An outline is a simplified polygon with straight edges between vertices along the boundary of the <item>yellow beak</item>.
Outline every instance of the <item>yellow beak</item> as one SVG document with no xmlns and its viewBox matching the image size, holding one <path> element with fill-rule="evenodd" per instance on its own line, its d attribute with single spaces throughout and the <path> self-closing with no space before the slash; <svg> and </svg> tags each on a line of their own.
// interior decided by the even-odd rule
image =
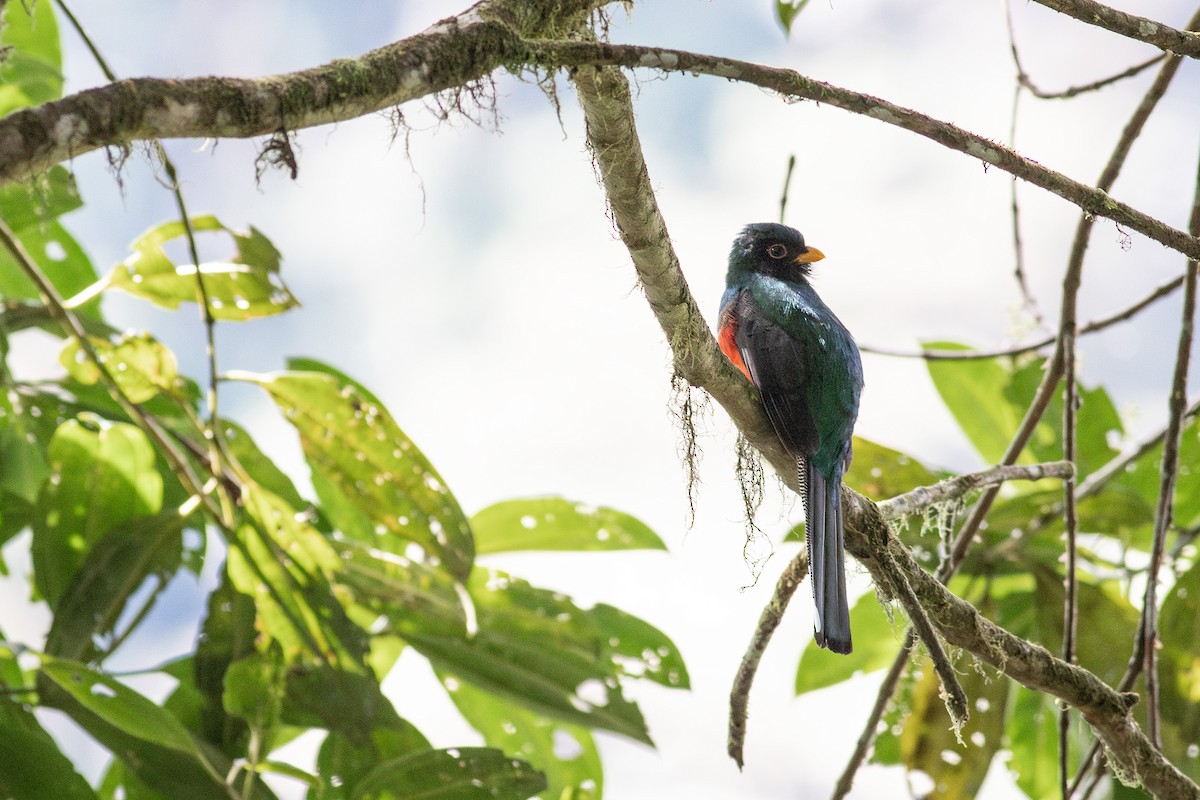
<svg viewBox="0 0 1200 800">
<path fill-rule="evenodd" d="M 805 252 L 801 254 L 794 259 L 795 263 L 799 263 L 806 264 L 815 262 L 825 258 L 823 252 L 816 248 L 812 247 L 808 247 Z"/>
</svg>

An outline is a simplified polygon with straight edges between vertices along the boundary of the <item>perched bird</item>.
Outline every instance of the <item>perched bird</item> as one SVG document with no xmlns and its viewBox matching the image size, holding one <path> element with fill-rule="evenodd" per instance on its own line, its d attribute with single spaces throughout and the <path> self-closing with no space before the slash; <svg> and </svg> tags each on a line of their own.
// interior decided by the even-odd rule
<svg viewBox="0 0 1200 800">
<path fill-rule="evenodd" d="M 838 653 L 850 653 L 852 646 L 844 566 L 841 482 L 852 458 L 852 437 L 863 381 L 860 353 L 847 330 L 807 281 L 813 263 L 824 258 L 823 252 L 808 246 L 798 230 L 776 223 L 759 223 L 746 226 L 733 242 L 719 320 L 719 347 L 758 389 L 772 426 L 796 462 L 805 512 L 807 548 L 816 610 L 815 637 L 818 644 Z"/>
</svg>

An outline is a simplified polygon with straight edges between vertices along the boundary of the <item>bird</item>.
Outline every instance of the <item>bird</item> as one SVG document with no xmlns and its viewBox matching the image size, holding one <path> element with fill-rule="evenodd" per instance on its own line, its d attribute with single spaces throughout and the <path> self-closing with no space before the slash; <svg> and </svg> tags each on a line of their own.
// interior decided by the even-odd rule
<svg viewBox="0 0 1200 800">
<path fill-rule="evenodd" d="M 863 383 L 861 357 L 852 335 L 816 292 L 809 280 L 813 263 L 826 258 L 818 248 L 807 246 L 802 233 L 778 222 L 748 224 L 734 240 L 729 255 L 726 288 L 720 303 L 718 343 L 722 352 L 758 390 L 771 425 L 796 464 L 806 524 L 806 541 L 815 608 L 814 637 L 819 646 L 847 655 L 852 648 L 844 562 L 843 518 L 840 499 L 842 480 L 851 463 L 853 434 Z"/>
</svg>

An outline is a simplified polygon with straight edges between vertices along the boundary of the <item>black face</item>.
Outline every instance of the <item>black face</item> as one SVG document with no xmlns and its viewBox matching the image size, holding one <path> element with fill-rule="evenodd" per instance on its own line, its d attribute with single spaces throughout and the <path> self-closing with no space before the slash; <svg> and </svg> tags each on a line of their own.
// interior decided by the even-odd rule
<svg viewBox="0 0 1200 800">
<path fill-rule="evenodd" d="M 740 258 L 750 270 L 782 279 L 793 280 L 809 274 L 810 263 L 796 261 L 809 252 L 802 234 L 793 228 L 778 223 L 759 223 L 746 226 L 737 242 L 741 249 Z"/>
</svg>

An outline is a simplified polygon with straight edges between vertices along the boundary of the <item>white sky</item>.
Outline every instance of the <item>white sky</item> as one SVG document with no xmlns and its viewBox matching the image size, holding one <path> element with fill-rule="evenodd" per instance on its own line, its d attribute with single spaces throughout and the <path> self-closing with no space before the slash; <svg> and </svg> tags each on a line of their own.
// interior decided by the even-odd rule
<svg viewBox="0 0 1200 800">
<path fill-rule="evenodd" d="M 263 229 L 285 256 L 285 277 L 305 307 L 280 318 L 221 328 L 219 357 L 223 369 L 276 370 L 290 354 L 329 360 L 373 389 L 442 474 L 468 513 L 507 497 L 555 494 L 618 508 L 646 520 L 670 546 L 671 554 L 514 556 L 488 561 L 589 603 L 603 600 L 646 618 L 675 639 L 693 676 L 691 693 L 632 685 L 659 750 L 600 734 L 608 798 L 791 798 L 828 795 L 875 696 L 876 676 L 863 677 L 814 697 L 792 698 L 796 660 L 812 634 L 806 586 L 764 659 L 752 699 L 745 773 L 725 756 L 726 701 L 730 680 L 775 578 L 794 551 L 781 547 L 758 585 L 748 591 L 730 423 L 718 410 L 705 424 L 703 478 L 695 527 L 688 531 L 679 435 L 669 413 L 670 354 L 605 213 L 572 91 L 561 81 L 562 126 L 535 85 L 499 77 L 499 132 L 434 121 L 417 103 L 404 111 L 414 127 L 409 158 L 382 115 L 301 134 L 299 180 L 272 173 L 254 186 L 254 143 L 171 144 L 193 213 L 214 212 L 228 225 Z M 1012 272 L 1008 176 L 892 127 L 814 103 L 787 105 L 756 89 L 707 78 L 642 75 L 635 99 L 650 173 L 693 292 L 713 320 L 730 240 L 744 223 L 776 219 L 786 158 L 798 157 L 787 219 L 826 253 L 815 284 L 862 344 L 909 348 L 922 339 L 955 339 L 995 347 L 1026 329 Z M 671 46 L 756 60 L 887 98 L 1003 142 L 1008 137 L 1013 75 L 1000 2 L 811 3 L 786 41 L 770 19 L 770 0 L 658 1 L 615 12 L 614 40 Z M 357 54 L 418 31 L 464 7 L 445 0 L 423 3 L 137 0 L 114 14 L 108 3 L 80 0 L 72 5 L 121 76 L 268 75 Z M 859 433 L 939 465 L 968 470 L 981 465 L 940 405 L 920 363 L 868 356 Z M 1185 225 L 1195 173 L 1200 69 L 1186 63 L 1112 194 L 1178 226 Z M 1129 113 L 1150 81 L 1150 74 L 1068 103 L 1022 100 L 1018 150 L 1085 183 L 1096 178 Z M 1084 381 L 1107 385 L 1141 431 L 1161 424 L 1179 303 L 1167 300 L 1144 321 L 1084 341 Z M 122 195 L 98 153 L 75 161 L 87 205 L 66 220 L 102 270 L 123 256 L 132 237 L 175 213 L 171 196 L 153 183 L 143 158 L 129 161 Z M 1046 89 L 1094 80 L 1149 56 L 1150 49 L 1080 25 L 1034 4 L 1016 3 L 1018 36 L 1026 66 Z M 1084 282 L 1081 319 L 1104 316 L 1180 272 L 1183 260 L 1135 234 L 1126 253 L 1112 224 L 1101 221 L 1094 236 Z M 1035 188 L 1022 188 L 1026 251 L 1034 291 L 1051 317 L 1077 214 L 1072 206 Z M 386 685 L 398 708 L 440 746 L 470 743 L 472 734 L 436 696 L 420 658 L 409 654 Z M 147 327 L 176 350 L 191 374 L 201 375 L 202 330 L 190 312 L 169 315 L 115 296 L 105 310 L 117 326 Z M 249 426 L 269 453 L 304 472 L 290 430 L 252 386 L 223 388 L 223 409 Z M 201 589 L 180 581 L 152 621 L 157 642 L 190 648 Z M 897 796 L 904 785 L 900 771 L 865 767 L 853 797 Z M 66 33 L 68 92 L 100 79 L 75 37 Z M 1191 12 L 1184 2 L 1125 0 L 1130 10 L 1180 26 Z M 759 522 L 777 538 L 799 514 L 772 490 Z M 1007 777 L 993 774 L 983 797 L 1013 797 Z M 95 752 L 78 743 L 89 774 L 96 774 Z M 869 589 L 862 569 L 850 567 L 855 588 Z"/>
</svg>

